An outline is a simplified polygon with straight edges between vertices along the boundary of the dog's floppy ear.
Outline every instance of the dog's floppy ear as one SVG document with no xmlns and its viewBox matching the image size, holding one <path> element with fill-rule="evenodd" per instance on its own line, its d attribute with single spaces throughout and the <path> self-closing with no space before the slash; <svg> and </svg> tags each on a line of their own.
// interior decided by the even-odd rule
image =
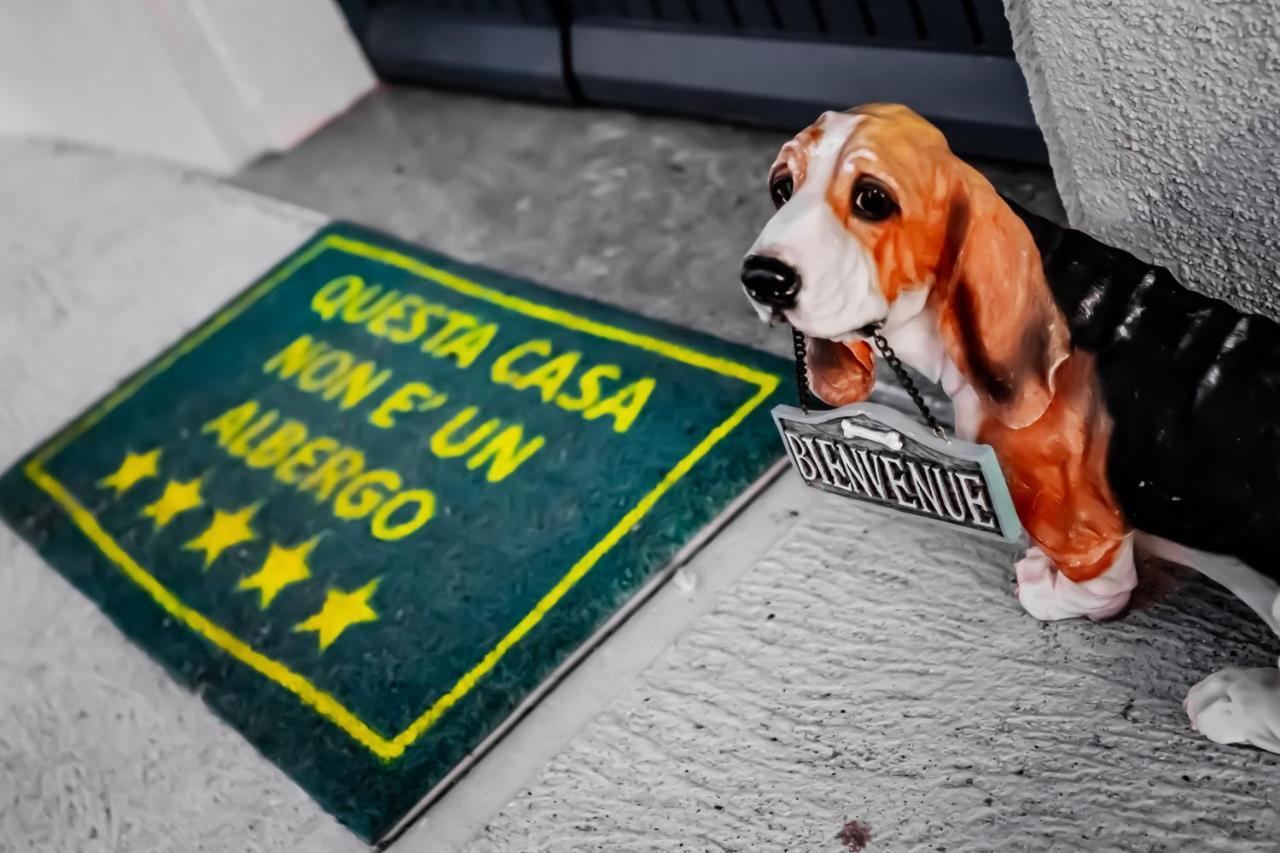
<svg viewBox="0 0 1280 853">
<path fill-rule="evenodd" d="M 864 400 L 870 394 L 875 382 L 874 358 L 870 346 L 864 341 L 846 344 L 806 336 L 806 361 L 807 373 L 812 392 L 822 401 L 833 406 L 841 406 Z"/>
<path fill-rule="evenodd" d="M 949 356 L 974 388 L 986 410 L 1010 428 L 1023 428 L 1039 419 L 1053 398 L 1056 371 L 1070 353 L 1069 332 L 1045 280 L 1039 252 L 1026 226 L 981 175 L 965 166 L 966 174 L 959 177 L 949 197 L 945 239 L 931 302 L 939 319 L 941 337 Z"/>
</svg>

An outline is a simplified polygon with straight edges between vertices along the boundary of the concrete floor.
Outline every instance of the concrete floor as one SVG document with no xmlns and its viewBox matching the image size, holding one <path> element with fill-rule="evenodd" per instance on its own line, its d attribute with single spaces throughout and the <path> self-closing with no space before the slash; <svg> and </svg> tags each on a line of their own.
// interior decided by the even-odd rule
<svg viewBox="0 0 1280 853">
<path fill-rule="evenodd" d="M 1007 550 L 833 499 L 821 501 L 624 695 L 581 734 L 464 849 L 473 853 L 532 851 L 839 851 L 836 836 L 848 820 L 869 824 L 873 851 L 1275 851 L 1280 833 L 1277 756 L 1209 743 L 1189 730 L 1180 703 L 1189 683 L 1228 664 L 1273 664 L 1278 644 L 1237 602 L 1198 577 L 1145 572 L 1135 608 L 1116 623 L 1097 625 L 1082 621 L 1043 625 L 1026 616 L 1013 598 Z"/>
<path fill-rule="evenodd" d="M 1275 755 L 1210 744 L 1189 731 L 1179 703 L 1188 685 L 1227 664 L 1266 665 L 1280 648 L 1244 607 L 1195 574 L 1146 570 L 1133 611 L 1112 624 L 1036 624 L 1013 601 L 1009 550 L 800 489 L 791 477 L 775 486 L 629 625 L 621 646 L 606 646 L 393 848 L 408 851 L 840 850 L 836 834 L 849 819 L 870 824 L 873 850 L 1274 850 L 1280 833 Z M 355 219 L 454 254 L 784 353 L 787 338 L 754 322 L 734 284 L 739 257 L 770 209 L 759 179 L 783 134 L 394 89 L 371 99 L 291 154 L 256 165 L 235 179 L 241 186 L 314 209 L 314 213 L 188 175 L 86 152 L 5 144 L 0 182 L 0 290 L 19 310 L 0 316 L 0 463 L 8 463 L 234 292 L 329 215 Z M 0 850 L 340 851 L 353 844 L 303 793 L 168 678 L 8 531 L 0 529 L 0 566 L 9 582 L 0 612 Z M 1005 191 L 1049 214 L 1057 205 L 1045 175 L 992 168 Z"/>
</svg>

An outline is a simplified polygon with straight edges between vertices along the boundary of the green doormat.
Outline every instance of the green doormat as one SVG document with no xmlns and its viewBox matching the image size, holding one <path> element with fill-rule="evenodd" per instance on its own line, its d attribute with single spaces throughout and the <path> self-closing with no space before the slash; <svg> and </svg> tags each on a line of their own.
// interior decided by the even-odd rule
<svg viewBox="0 0 1280 853">
<path fill-rule="evenodd" d="M 704 526 L 781 456 L 769 411 L 791 366 L 784 360 L 474 267 L 346 225 L 327 227 L 268 275 L 0 479 L 0 510 L 13 527 L 126 632 L 338 818 L 365 839 L 379 838 L 408 812 Z"/>
</svg>

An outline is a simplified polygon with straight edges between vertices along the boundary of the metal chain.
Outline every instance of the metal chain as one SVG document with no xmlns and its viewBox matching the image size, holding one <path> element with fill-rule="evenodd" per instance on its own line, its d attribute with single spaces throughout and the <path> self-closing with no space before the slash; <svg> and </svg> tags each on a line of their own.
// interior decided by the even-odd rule
<svg viewBox="0 0 1280 853">
<path fill-rule="evenodd" d="M 797 394 L 800 407 L 807 415 L 808 409 L 809 387 L 806 366 L 806 341 L 802 332 L 792 327 L 794 351 Z"/>
<path fill-rule="evenodd" d="M 945 431 L 929 409 L 915 383 L 878 327 L 872 329 L 872 338 L 878 351 L 906 391 L 933 433 L 940 438 L 946 439 Z M 802 332 L 792 327 L 794 351 L 796 366 L 796 381 L 799 404 L 803 411 L 808 412 L 809 385 L 806 370 L 806 341 Z"/>
<path fill-rule="evenodd" d="M 932 414 L 924 401 L 923 397 L 898 357 L 878 327 L 872 331 L 872 338 L 881 355 L 889 366 L 894 372 L 902 386 L 907 392 L 931 430 L 937 437 L 945 439 L 946 435 L 940 424 Z"/>
</svg>

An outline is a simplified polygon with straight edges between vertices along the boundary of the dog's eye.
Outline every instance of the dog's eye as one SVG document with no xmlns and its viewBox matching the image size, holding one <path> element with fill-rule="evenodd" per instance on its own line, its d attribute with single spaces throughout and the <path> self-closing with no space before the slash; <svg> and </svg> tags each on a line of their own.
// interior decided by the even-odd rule
<svg viewBox="0 0 1280 853">
<path fill-rule="evenodd" d="M 770 185 L 770 191 L 771 197 L 776 208 L 780 208 L 791 198 L 794 188 L 794 182 L 790 175 L 783 174 L 775 178 Z"/>
<path fill-rule="evenodd" d="M 852 198 L 852 210 L 855 215 L 867 221 L 878 222 L 888 218 L 897 212 L 898 208 L 893 199 L 883 187 L 873 181 L 861 181 L 854 188 Z"/>
</svg>

